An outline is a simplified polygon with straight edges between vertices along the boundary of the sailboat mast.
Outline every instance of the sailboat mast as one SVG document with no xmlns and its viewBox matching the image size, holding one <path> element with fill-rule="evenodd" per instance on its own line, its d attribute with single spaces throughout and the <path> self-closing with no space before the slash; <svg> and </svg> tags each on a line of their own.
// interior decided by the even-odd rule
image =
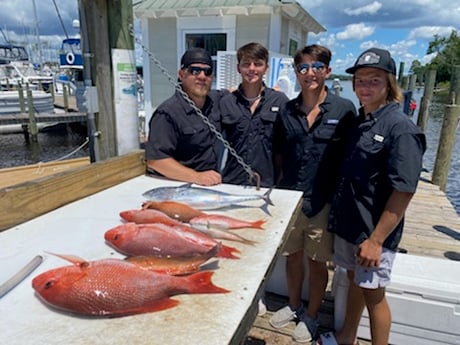
<svg viewBox="0 0 460 345">
<path fill-rule="evenodd" d="M 40 38 L 39 31 L 39 24 L 36 6 L 35 0 L 32 0 L 33 4 L 34 15 L 35 19 L 35 31 L 38 47 L 38 52 L 39 62 L 40 72 L 41 72 L 43 67 L 42 64 L 42 55 Z"/>
</svg>

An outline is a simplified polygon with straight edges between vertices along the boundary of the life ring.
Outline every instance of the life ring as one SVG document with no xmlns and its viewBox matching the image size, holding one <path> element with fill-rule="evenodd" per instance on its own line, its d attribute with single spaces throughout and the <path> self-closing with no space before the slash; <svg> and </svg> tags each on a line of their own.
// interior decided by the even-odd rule
<svg viewBox="0 0 460 345">
<path fill-rule="evenodd" d="M 69 65 L 73 65 L 75 61 L 75 55 L 71 52 L 70 52 L 66 54 L 66 61 Z"/>
</svg>

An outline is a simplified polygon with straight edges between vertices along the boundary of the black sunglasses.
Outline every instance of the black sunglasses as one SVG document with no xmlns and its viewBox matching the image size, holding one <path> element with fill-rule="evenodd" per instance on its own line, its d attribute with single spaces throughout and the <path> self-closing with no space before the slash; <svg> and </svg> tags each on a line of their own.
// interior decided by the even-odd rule
<svg viewBox="0 0 460 345">
<path fill-rule="evenodd" d="M 202 67 L 194 66 L 191 66 L 187 67 L 188 72 L 192 74 L 193 76 L 197 76 L 202 72 L 204 72 L 205 76 L 209 77 L 210 76 L 212 75 L 213 71 L 212 67 Z"/>
<path fill-rule="evenodd" d="M 318 73 L 322 71 L 326 66 L 324 63 L 318 61 L 310 64 L 306 63 L 296 65 L 296 69 L 298 73 L 302 74 L 306 74 L 308 71 L 310 67 L 311 67 L 314 73 Z"/>
</svg>

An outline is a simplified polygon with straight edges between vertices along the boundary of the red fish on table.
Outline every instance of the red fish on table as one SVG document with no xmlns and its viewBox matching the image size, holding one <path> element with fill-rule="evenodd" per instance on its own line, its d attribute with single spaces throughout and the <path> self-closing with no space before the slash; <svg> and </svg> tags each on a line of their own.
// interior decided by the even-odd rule
<svg viewBox="0 0 460 345">
<path fill-rule="evenodd" d="M 172 201 L 164 201 L 160 202 L 152 201 L 143 202 L 142 208 L 145 210 L 154 209 L 162 212 L 174 219 L 184 222 L 188 222 L 202 225 L 217 226 L 228 229 L 250 228 L 263 229 L 263 224 L 267 221 L 263 220 L 251 221 L 246 221 L 224 215 L 212 214 L 208 214 L 193 208 L 183 203 Z M 149 218 L 146 214 L 145 218 L 138 214 L 137 217 L 144 220 Z"/>
<path fill-rule="evenodd" d="M 126 223 L 115 227 L 105 232 L 104 237 L 109 244 L 120 252 L 129 256 L 149 255 L 164 257 L 191 257 L 204 254 L 217 245 L 219 250 L 216 256 L 219 257 L 236 259 L 235 253 L 239 253 L 238 249 L 223 245 L 210 237 L 190 227 L 184 225 L 180 227 L 161 224 L 144 224 Z"/>
<path fill-rule="evenodd" d="M 170 296 L 181 294 L 224 293 L 230 292 L 213 284 L 211 280 L 213 272 L 207 271 L 200 272 L 187 276 L 173 276 L 150 271 L 120 259 L 103 259 L 89 262 L 75 256 L 57 255 L 73 263 L 72 265 L 65 266 L 50 270 L 35 277 L 32 281 L 32 287 L 43 302 L 48 305 L 57 309 L 78 314 L 92 316 L 122 316 L 159 311 L 176 306 L 179 302 L 170 298 Z"/>
<path fill-rule="evenodd" d="M 172 226 L 177 225 L 183 225 L 183 223 L 177 220 L 172 218 L 163 212 L 155 209 L 147 208 L 145 209 L 136 209 L 121 211 L 119 214 L 122 219 L 127 222 L 133 222 L 138 224 L 159 223 Z"/>
<path fill-rule="evenodd" d="M 194 273 L 199 271 L 201 266 L 207 261 L 218 254 L 219 247 L 216 246 L 203 255 L 199 255 L 192 257 L 179 258 L 169 257 L 143 256 L 132 256 L 125 259 L 127 261 L 145 269 L 160 273 L 163 273 L 171 275 L 184 275 Z"/>
</svg>

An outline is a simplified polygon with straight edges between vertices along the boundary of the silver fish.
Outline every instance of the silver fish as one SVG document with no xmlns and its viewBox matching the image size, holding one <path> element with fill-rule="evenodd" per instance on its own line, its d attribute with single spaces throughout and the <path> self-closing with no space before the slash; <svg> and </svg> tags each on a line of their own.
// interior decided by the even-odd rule
<svg viewBox="0 0 460 345">
<path fill-rule="evenodd" d="M 262 200 L 266 203 L 260 207 L 268 213 L 266 209 L 267 205 L 274 205 L 270 198 L 271 188 L 264 195 L 256 194 L 248 194 L 244 195 L 227 193 L 206 188 L 191 186 L 193 185 L 189 183 L 174 187 L 162 187 L 154 188 L 143 193 L 142 196 L 153 201 L 177 201 L 188 205 L 191 207 L 202 210 L 206 210 L 217 209 L 230 206 L 234 206 L 240 203 L 253 200 Z"/>
</svg>

